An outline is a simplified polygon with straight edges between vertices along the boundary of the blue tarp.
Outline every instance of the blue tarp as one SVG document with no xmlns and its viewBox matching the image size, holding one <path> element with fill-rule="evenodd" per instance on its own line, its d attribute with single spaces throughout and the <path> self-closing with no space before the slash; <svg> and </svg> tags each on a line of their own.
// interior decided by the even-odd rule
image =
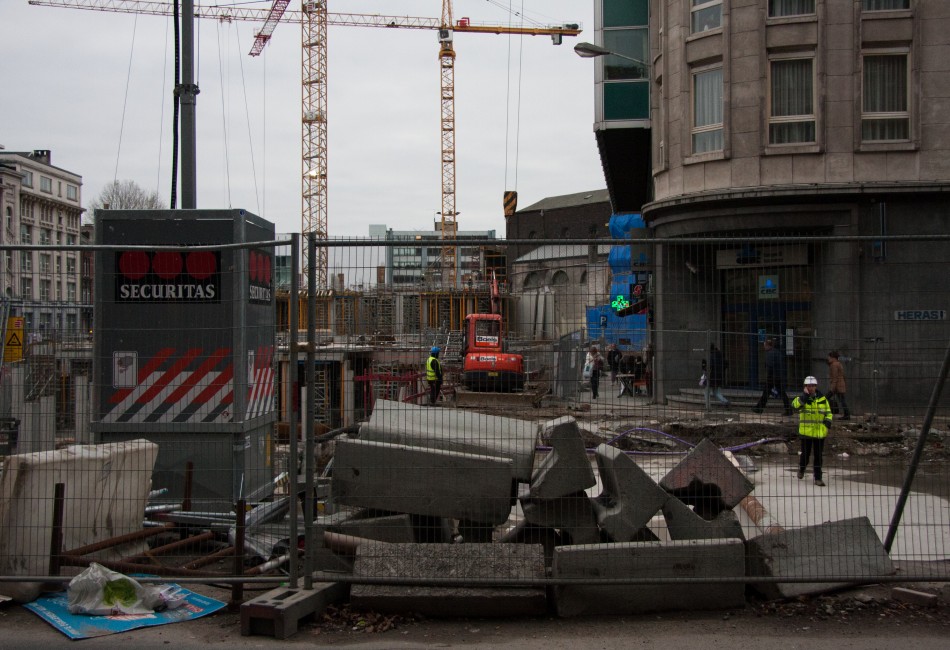
<svg viewBox="0 0 950 650">
<path fill-rule="evenodd" d="M 636 228 L 646 228 L 645 223 L 639 213 L 631 213 L 627 214 L 612 214 L 609 221 L 609 229 L 613 239 L 626 239 L 630 230 Z"/>
<path fill-rule="evenodd" d="M 615 277 L 623 273 L 629 273 L 631 266 L 631 250 L 629 246 L 612 246 L 609 253 L 608 261 L 611 271 Z"/>
<path fill-rule="evenodd" d="M 633 314 L 626 316 L 618 316 L 609 305 L 587 307 L 587 330 L 589 339 L 603 339 L 607 344 L 616 343 L 618 348 L 625 351 L 635 350 L 639 351 L 644 349 L 648 343 L 647 314 Z"/>
</svg>

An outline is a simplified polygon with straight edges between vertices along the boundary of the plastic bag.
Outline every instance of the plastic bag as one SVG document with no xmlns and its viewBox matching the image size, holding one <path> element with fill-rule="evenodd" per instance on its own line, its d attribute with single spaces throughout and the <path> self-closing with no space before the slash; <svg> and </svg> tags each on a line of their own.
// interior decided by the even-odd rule
<svg viewBox="0 0 950 650">
<path fill-rule="evenodd" d="M 590 381 L 593 371 L 593 361 L 588 361 L 584 366 L 583 370 L 582 379 L 585 381 Z"/>
<path fill-rule="evenodd" d="M 698 383 L 700 387 L 705 387 L 707 384 L 707 377 L 706 373 L 703 373 L 700 378 Z"/>
<path fill-rule="evenodd" d="M 72 579 L 67 587 L 68 605 L 69 613 L 93 615 L 126 615 L 143 614 L 175 608 L 181 605 L 185 596 L 177 585 L 144 586 L 135 580 L 96 563 L 91 563 L 89 567 Z"/>
</svg>

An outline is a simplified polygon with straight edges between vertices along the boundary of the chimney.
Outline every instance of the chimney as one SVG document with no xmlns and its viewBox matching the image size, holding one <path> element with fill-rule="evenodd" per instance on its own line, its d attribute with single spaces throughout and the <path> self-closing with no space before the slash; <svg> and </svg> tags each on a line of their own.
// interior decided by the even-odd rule
<svg viewBox="0 0 950 650">
<path fill-rule="evenodd" d="M 37 161 L 47 165 L 51 165 L 51 150 L 38 150 L 33 151 L 32 155 L 30 157 Z"/>
</svg>

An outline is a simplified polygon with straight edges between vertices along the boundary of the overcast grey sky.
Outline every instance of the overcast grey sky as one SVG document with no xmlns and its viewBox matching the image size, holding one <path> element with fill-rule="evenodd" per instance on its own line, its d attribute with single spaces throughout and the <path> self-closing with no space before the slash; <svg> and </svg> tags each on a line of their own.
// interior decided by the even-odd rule
<svg viewBox="0 0 950 650">
<path fill-rule="evenodd" d="M 0 61 L 5 90 L 0 107 L 0 142 L 8 151 L 52 149 L 53 164 L 82 175 L 84 207 L 113 179 L 131 179 L 168 201 L 170 193 L 173 62 L 170 18 L 31 6 L 24 0 L 3 0 L 0 4 L 0 37 L 5 55 Z M 474 22 L 507 22 L 509 18 L 497 5 L 509 6 L 544 24 L 581 23 L 584 33 L 555 47 L 548 36 L 517 37 L 456 33 L 457 210 L 459 230 L 503 230 L 502 193 L 517 188 L 520 208 L 549 196 L 605 187 L 593 134 L 593 61 L 577 57 L 571 49 L 578 40 L 594 41 L 592 0 L 454 0 L 455 18 L 468 17 Z M 369 224 L 383 223 L 396 230 L 429 229 L 441 206 L 438 42 L 436 31 L 329 26 L 328 227 L 330 237 L 366 237 Z M 276 223 L 278 232 L 299 232 L 301 218 L 301 54 L 299 25 L 282 23 L 260 57 L 248 56 L 259 23 L 197 20 L 198 208 L 244 208 Z M 329 11 L 439 17 L 441 0 L 334 0 Z"/>
</svg>

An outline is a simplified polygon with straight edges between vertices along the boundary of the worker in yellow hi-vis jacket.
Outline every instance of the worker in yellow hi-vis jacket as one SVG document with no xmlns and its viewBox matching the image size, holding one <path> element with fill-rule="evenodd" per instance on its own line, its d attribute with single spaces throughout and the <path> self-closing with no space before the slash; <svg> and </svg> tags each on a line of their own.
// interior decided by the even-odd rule
<svg viewBox="0 0 950 650">
<path fill-rule="evenodd" d="M 825 487 L 822 477 L 822 459 L 824 443 L 832 422 L 832 414 L 828 399 L 817 391 L 818 380 L 813 376 L 809 376 L 804 379 L 802 395 L 796 397 L 792 402 L 792 407 L 799 412 L 799 435 L 801 442 L 801 453 L 799 463 L 798 479 L 802 479 L 808 464 L 809 458 L 813 451 L 814 455 L 813 469 L 815 486 Z"/>
</svg>

